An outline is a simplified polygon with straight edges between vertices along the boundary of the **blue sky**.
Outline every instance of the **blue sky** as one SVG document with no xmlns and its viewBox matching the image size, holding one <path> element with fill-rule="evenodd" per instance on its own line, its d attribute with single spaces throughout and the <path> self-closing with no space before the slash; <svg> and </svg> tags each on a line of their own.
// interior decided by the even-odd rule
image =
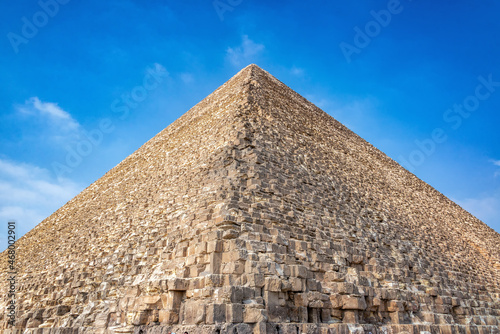
<svg viewBox="0 0 500 334">
<path fill-rule="evenodd" d="M 246 65 L 256 63 L 311 101 L 496 230 L 500 231 L 500 51 L 500 3 L 495 1 L 453 1 L 407 0 L 342 2 L 332 1 L 276 1 L 218 0 L 214 1 L 122 0 L 98 1 L 54 0 L 30 1 L 2 2 L 0 16 L 0 222 L 16 219 L 18 236 L 25 233 L 167 126 Z M 0 231 L 0 247 L 6 248 L 6 227 Z"/>
</svg>

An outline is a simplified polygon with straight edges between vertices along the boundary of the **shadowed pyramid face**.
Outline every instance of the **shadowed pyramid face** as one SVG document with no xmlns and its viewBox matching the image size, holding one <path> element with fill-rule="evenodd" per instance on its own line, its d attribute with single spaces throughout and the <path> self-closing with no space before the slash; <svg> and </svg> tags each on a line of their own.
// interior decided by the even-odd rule
<svg viewBox="0 0 500 334">
<path fill-rule="evenodd" d="M 16 328 L 58 328 L 54 333 L 164 333 L 171 331 L 195 333 L 307 333 L 390 332 L 495 333 L 499 322 L 500 236 L 492 230 L 256 65 L 251 64 L 40 224 L 17 242 L 17 263 Z M 2 270 L 2 295 L 7 291 L 6 270 Z M 2 314 L 6 314 L 9 300 L 6 296 L 1 303 Z M 5 315 L 0 320 L 2 329 L 11 328 Z M 8 254 L 2 253 L 2 266 Z"/>
</svg>

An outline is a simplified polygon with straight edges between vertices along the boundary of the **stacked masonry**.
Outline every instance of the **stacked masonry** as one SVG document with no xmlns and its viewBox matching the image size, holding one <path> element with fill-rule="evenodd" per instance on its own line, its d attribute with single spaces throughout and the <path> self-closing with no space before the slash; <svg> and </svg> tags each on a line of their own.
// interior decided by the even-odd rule
<svg viewBox="0 0 500 334">
<path fill-rule="evenodd" d="M 165 333 L 170 331 L 196 333 L 423 333 L 500 333 L 500 235 L 491 229 L 257 66 L 250 65 L 20 239 L 17 244 L 18 282 L 16 329 L 7 325 L 5 297 L 0 305 L 0 328 L 5 333 Z M 1 296 L 6 296 L 6 252 L 2 254 Z"/>
</svg>

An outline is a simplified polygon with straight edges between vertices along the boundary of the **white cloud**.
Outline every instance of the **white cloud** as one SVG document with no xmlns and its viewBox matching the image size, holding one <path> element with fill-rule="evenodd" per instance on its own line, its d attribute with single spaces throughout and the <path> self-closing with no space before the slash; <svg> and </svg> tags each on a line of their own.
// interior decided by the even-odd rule
<svg viewBox="0 0 500 334">
<path fill-rule="evenodd" d="M 229 47 L 226 51 L 226 59 L 233 65 L 237 67 L 242 67 L 254 62 L 256 58 L 265 48 L 264 44 L 259 44 L 249 39 L 247 35 L 242 36 L 242 43 L 238 46 L 233 48 Z"/>
<path fill-rule="evenodd" d="M 494 159 L 490 160 L 493 164 L 494 165 L 500 167 L 500 160 L 492 160 Z M 494 172 L 494 178 L 498 177 L 499 175 L 500 177 L 500 169 Z"/>
<path fill-rule="evenodd" d="M 17 237 L 27 232 L 69 200 L 81 191 L 83 187 L 68 179 L 61 178 L 55 179 L 48 170 L 29 164 L 0 159 L 0 221 L 5 222 L 11 220 L 15 220 L 17 224 Z M 0 230 L 0 251 L 7 247 L 5 230 Z"/>
<path fill-rule="evenodd" d="M 59 107 L 57 103 L 47 102 L 43 102 L 37 97 L 32 97 L 26 101 L 24 105 L 17 108 L 22 113 L 46 118 L 55 125 L 65 131 L 72 131 L 79 130 L 80 126 L 78 122 L 66 111 Z"/>
<path fill-rule="evenodd" d="M 168 76 L 169 74 L 169 73 L 163 65 L 158 63 L 154 63 L 154 69 L 153 67 L 154 72 L 164 76 Z"/>
</svg>

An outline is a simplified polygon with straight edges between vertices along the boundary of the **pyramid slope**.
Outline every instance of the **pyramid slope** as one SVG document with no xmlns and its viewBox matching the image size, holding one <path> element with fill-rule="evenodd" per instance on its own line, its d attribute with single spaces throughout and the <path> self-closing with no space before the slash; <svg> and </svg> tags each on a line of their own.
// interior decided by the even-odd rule
<svg viewBox="0 0 500 334">
<path fill-rule="evenodd" d="M 368 331 L 444 331 L 463 330 L 493 332 L 499 322 L 500 266 L 500 235 L 465 211 L 259 67 L 251 64 L 18 241 L 19 286 L 17 327 L 83 328 L 88 331 L 121 332 L 171 330 L 210 333 L 217 329 L 227 333 L 268 332 L 315 332 L 351 330 L 354 323 Z M 5 316 L 1 326 L 7 328 Z"/>
</svg>

